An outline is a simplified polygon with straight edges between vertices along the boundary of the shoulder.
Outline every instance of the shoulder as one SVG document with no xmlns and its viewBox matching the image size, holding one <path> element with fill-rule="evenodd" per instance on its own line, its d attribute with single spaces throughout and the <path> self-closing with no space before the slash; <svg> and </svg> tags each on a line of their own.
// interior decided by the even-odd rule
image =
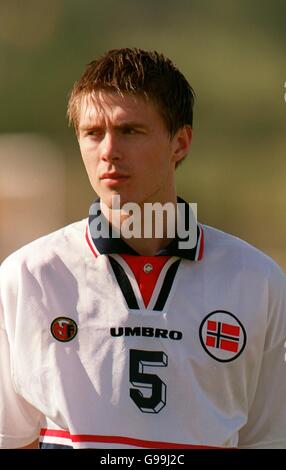
<svg viewBox="0 0 286 470">
<path fill-rule="evenodd" d="M 33 271 L 38 269 L 42 266 L 49 264 L 54 260 L 59 259 L 63 259 L 67 257 L 72 258 L 78 253 L 82 255 L 82 251 L 85 247 L 85 239 L 86 219 L 73 223 L 35 240 L 22 247 L 8 256 L 1 264 L 1 281 L 5 279 L 5 275 L 14 274 L 25 267 L 29 271 Z"/>
<path fill-rule="evenodd" d="M 285 283 L 285 275 L 279 266 L 271 257 L 247 242 L 235 236 L 212 227 L 206 225 L 202 225 L 205 240 L 204 257 L 206 263 L 220 263 L 225 268 L 229 267 L 234 269 L 235 271 L 249 273 L 268 278 L 269 279 L 280 279 L 280 282 Z"/>
</svg>

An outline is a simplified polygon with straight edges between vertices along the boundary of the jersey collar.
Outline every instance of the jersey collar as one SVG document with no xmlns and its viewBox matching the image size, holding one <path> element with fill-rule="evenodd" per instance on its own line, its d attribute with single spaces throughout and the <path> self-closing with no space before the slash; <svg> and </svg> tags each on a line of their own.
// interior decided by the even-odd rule
<svg viewBox="0 0 286 470">
<path fill-rule="evenodd" d="M 99 198 L 91 205 L 90 209 L 86 231 L 86 239 L 89 246 L 95 256 L 113 254 L 127 254 L 136 256 L 140 256 L 137 252 L 130 247 L 122 238 L 116 238 L 112 237 L 112 229 L 111 225 L 102 215 L 99 209 Z M 174 256 L 190 260 L 197 261 L 201 260 L 203 256 L 204 246 L 204 236 L 202 226 L 197 223 L 197 239 L 195 247 L 190 249 L 179 249 L 179 242 L 184 240 L 179 238 L 177 234 L 167 247 L 159 251 L 155 256 Z M 97 237 L 93 236 L 93 232 L 94 222 L 105 225 L 106 237 Z M 186 219 L 188 222 L 188 213 L 189 207 L 187 202 L 180 198 L 177 198 L 178 202 L 183 203 L 185 206 Z M 95 204 L 97 209 L 95 211 Z"/>
</svg>

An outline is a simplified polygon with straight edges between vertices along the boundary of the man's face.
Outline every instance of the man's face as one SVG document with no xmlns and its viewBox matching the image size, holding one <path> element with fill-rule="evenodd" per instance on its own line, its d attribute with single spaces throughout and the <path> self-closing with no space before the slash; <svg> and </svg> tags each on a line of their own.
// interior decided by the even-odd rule
<svg viewBox="0 0 286 470">
<path fill-rule="evenodd" d="M 168 133 L 165 123 L 153 104 L 141 98 L 128 95 L 120 96 L 114 93 L 101 91 L 92 96 L 87 96 L 82 100 L 78 130 L 78 138 L 82 156 L 92 187 L 104 203 L 111 208 L 112 195 L 120 195 L 121 204 L 128 202 L 134 202 L 141 205 L 146 202 L 162 202 L 171 201 L 175 198 L 174 181 L 175 163 L 182 159 L 187 153 L 191 137 L 191 129 L 182 129 L 171 139 Z"/>
</svg>

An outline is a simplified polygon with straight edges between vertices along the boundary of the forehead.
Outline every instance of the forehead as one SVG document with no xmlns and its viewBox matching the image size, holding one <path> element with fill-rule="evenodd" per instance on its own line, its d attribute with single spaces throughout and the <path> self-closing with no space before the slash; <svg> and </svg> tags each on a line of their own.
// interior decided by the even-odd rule
<svg viewBox="0 0 286 470">
<path fill-rule="evenodd" d="M 134 120 L 134 119 L 143 121 L 152 119 L 161 120 L 161 117 L 152 101 L 151 100 L 140 95 L 131 95 L 125 94 L 121 95 L 114 92 L 98 91 L 83 96 L 80 101 L 79 108 L 79 127 L 84 124 L 91 123 L 100 122 L 107 119 L 112 121 L 129 120 Z"/>
</svg>

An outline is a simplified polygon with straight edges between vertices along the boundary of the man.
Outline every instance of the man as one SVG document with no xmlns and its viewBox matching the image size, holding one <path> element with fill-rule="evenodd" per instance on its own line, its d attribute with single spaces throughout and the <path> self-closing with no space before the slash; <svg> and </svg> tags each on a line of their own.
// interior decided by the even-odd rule
<svg viewBox="0 0 286 470">
<path fill-rule="evenodd" d="M 91 183 L 100 200 L 91 206 L 89 218 L 71 225 L 29 244 L 6 259 L 1 268 L 1 325 L 0 443 L 3 448 L 34 447 L 39 438 L 41 447 L 96 448 L 218 448 L 222 447 L 273 448 L 286 447 L 286 366 L 285 362 L 286 312 L 285 277 L 275 263 L 265 255 L 241 240 L 212 228 L 198 224 L 194 228 L 188 204 L 177 198 L 174 183 L 175 168 L 187 156 L 192 136 L 193 92 L 187 81 L 168 59 L 158 53 L 132 49 L 111 50 L 89 65 L 71 93 L 68 114 L 74 124 L 82 156 Z M 170 220 L 162 219 L 160 236 L 150 236 L 150 223 L 145 216 L 146 208 L 158 203 L 157 207 L 176 207 L 177 200 L 184 210 L 174 212 Z M 195 233 L 195 242 L 186 245 L 178 221 L 186 214 L 184 227 Z M 128 203 L 132 205 L 135 216 L 131 225 Z"/>
</svg>

